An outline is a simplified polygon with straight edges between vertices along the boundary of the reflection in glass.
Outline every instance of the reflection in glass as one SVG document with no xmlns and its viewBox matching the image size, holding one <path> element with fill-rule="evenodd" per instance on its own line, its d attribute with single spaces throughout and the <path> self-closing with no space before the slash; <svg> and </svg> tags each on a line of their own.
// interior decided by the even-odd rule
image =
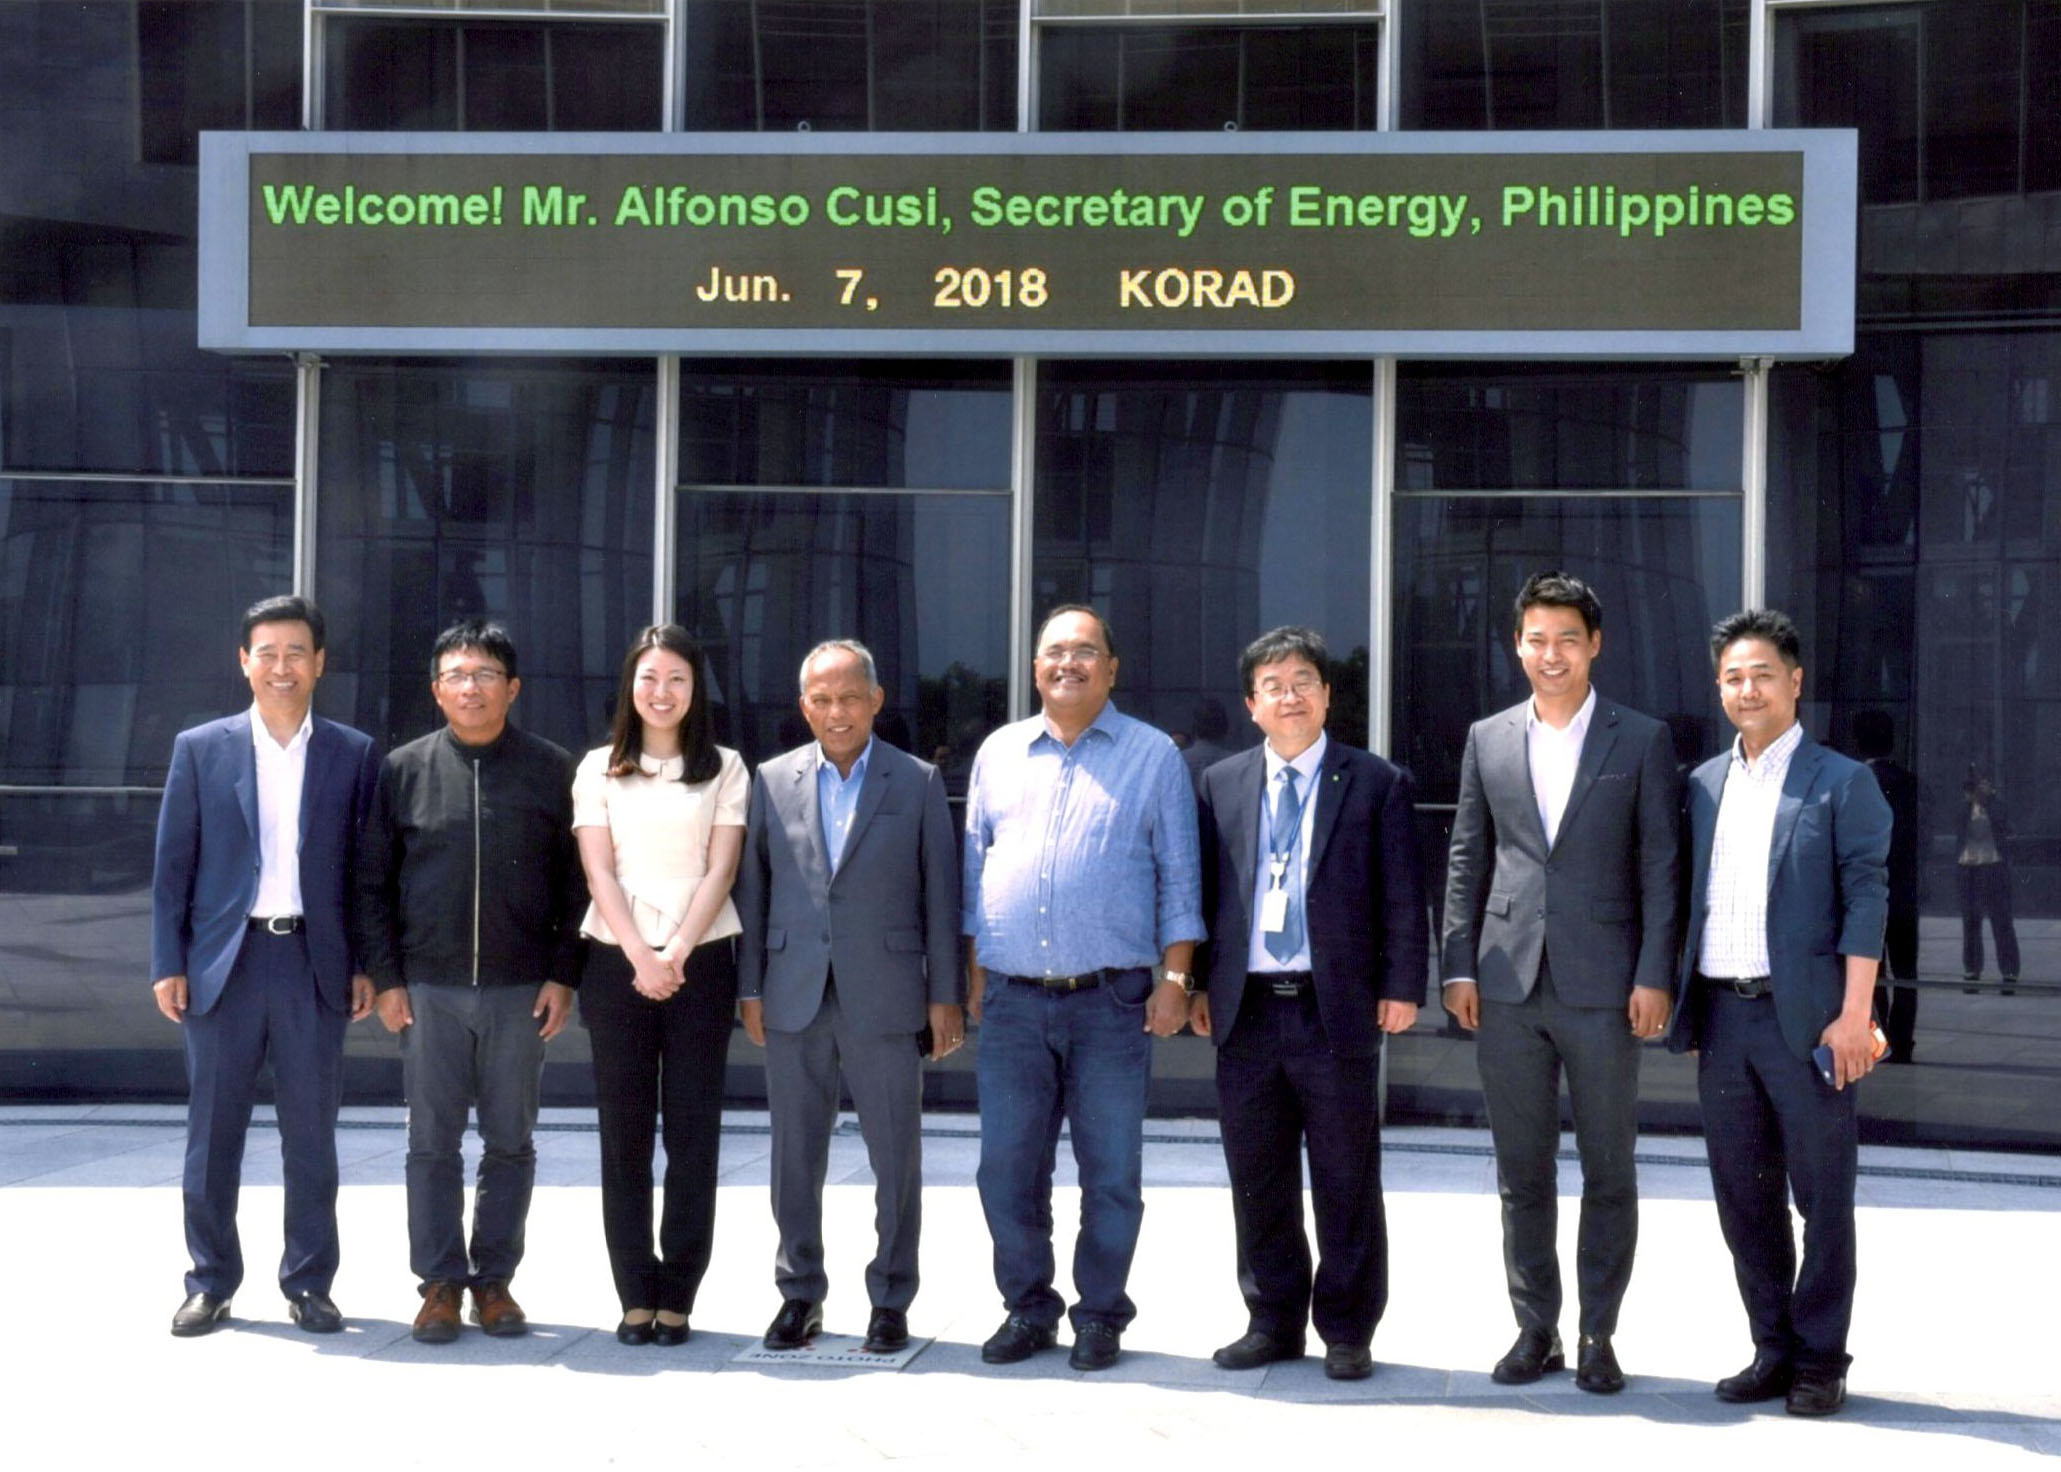
<svg viewBox="0 0 2061 1472">
<path fill-rule="evenodd" d="M 294 377 L 284 359 L 242 361 L 202 352 L 195 346 L 195 134 L 202 127 L 292 127 L 299 121 L 300 6 L 213 0 L 170 4 L 22 0 L 0 6 L 0 55 L 7 69 L 0 96 L 8 166 L 0 190 L 0 469 L 180 475 L 291 475 Z"/>
<path fill-rule="evenodd" d="M 456 131 L 651 131 L 663 126 L 664 31 L 656 24 L 385 19 L 333 16 L 325 19 L 324 123 L 330 129 Z"/>
<path fill-rule="evenodd" d="M 1042 29 L 1039 48 L 1039 127 L 1046 131 L 1255 130 L 1344 131 L 1378 127 L 1379 26 L 1368 25 L 1052 26 Z"/>
<path fill-rule="evenodd" d="M 1397 481 L 1405 491 L 1603 490 L 1738 490 L 1743 482 L 1743 393 L 1739 380 L 1724 369 L 1647 367 L 1633 369 L 1537 365 L 1508 369 L 1405 364 L 1397 388 Z"/>
<path fill-rule="evenodd" d="M 1219 740 L 1230 750 L 1259 739 L 1245 713 L 1236 669 L 1240 652 L 1259 632 L 1286 623 L 1310 624 L 1324 634 L 1337 662 L 1329 728 L 1355 746 L 1366 743 L 1371 523 L 1371 378 L 1364 364 L 1170 369 L 1054 362 L 1040 369 L 1032 606 L 1035 613 L 1062 602 L 1090 603 L 1112 621 L 1122 664 L 1117 699 L 1121 709 L 1192 741 Z M 1228 718 L 1222 738 L 1209 737 L 1220 715 Z"/>
<path fill-rule="evenodd" d="M 1402 126 L 1407 129 L 1488 130 L 1739 127 L 1745 122 L 1750 0 L 1526 0 L 1522 3 L 1421 3 L 1404 6 L 1399 16 Z"/>
<path fill-rule="evenodd" d="M 758 0 L 695 0 L 687 9 L 688 41 L 683 89 L 688 130 L 1007 131 L 1016 127 L 1019 8 L 1015 0 L 810 0 L 806 3 L 762 3 Z"/>
<path fill-rule="evenodd" d="M 856 637 L 873 651 L 886 701 L 875 727 L 879 737 L 940 766 L 954 798 L 962 796 L 974 753 L 984 736 L 1007 718 L 1010 509 L 1009 493 L 908 494 L 723 491 L 682 489 L 679 504 L 679 617 L 707 650 L 718 734 L 754 764 L 811 739 L 798 708 L 798 669 L 809 649 L 828 637 Z"/>
<path fill-rule="evenodd" d="M 1719 749 L 1725 734 L 1712 683 L 1708 641 L 1712 625 L 1739 605 L 1741 498 L 1734 496 L 1662 498 L 1400 497 L 1395 510 L 1394 751 L 1417 774 L 1421 802 L 1453 802 L 1467 730 L 1476 719 L 1524 700 L 1529 690 L 1514 651 L 1513 599 L 1529 574 L 1554 567 L 1580 576 L 1596 590 L 1604 610 L 1603 645 L 1592 675 L 1598 689 L 1672 725 L 1681 759 L 1698 760 Z"/>
<path fill-rule="evenodd" d="M 392 362 L 340 359 L 323 373 L 316 591 L 333 628 L 322 707 L 391 746 L 439 724 L 428 680 L 428 652 L 439 630 L 462 616 L 488 616 L 507 622 L 522 657 L 518 723 L 575 751 L 595 743 L 604 732 L 623 649 L 651 612 L 654 373 L 650 362 Z"/>
</svg>

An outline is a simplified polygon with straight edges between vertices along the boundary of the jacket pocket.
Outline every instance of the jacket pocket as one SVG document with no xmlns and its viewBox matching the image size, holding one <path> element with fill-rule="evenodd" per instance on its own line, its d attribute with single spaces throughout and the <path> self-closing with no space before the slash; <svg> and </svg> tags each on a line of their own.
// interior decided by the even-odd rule
<svg viewBox="0 0 2061 1472">
<path fill-rule="evenodd" d="M 1486 913 L 1500 917 L 1508 917 L 1512 906 L 1512 896 L 1506 893 L 1502 894 L 1490 893 L 1485 906 Z"/>
<path fill-rule="evenodd" d="M 769 951 L 785 949 L 787 937 L 784 928 L 769 928 L 765 931 L 764 948 Z"/>
</svg>

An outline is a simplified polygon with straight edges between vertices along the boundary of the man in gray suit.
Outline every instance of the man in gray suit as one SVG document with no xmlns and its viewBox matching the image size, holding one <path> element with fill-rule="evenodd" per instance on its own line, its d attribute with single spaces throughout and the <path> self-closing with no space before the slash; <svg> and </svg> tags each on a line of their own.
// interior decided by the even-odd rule
<svg viewBox="0 0 2061 1472">
<path fill-rule="evenodd" d="M 814 648 L 801 666 L 801 710 L 817 740 L 764 763 L 756 775 L 735 897 L 741 920 L 739 992 L 745 1029 L 765 1050 L 772 1129 L 772 1205 L 781 1240 L 775 1270 L 784 1304 L 763 1338 L 767 1349 L 800 1349 L 820 1331 L 827 1288 L 821 1225 L 822 1193 L 843 1068 L 876 1182 L 877 1253 L 865 1273 L 872 1306 L 864 1349 L 889 1354 L 908 1344 L 906 1312 L 919 1284 L 921 1067 L 927 1031 L 931 1056 L 944 1057 L 963 1043 L 957 844 L 941 774 L 933 766 L 873 739 L 873 724 L 884 700 L 870 652 L 854 640 L 832 640 Z"/>
<path fill-rule="evenodd" d="M 1445 1007 L 1463 1026 L 1479 1030 L 1477 1055 L 1498 1169 L 1508 1286 L 1521 1333 L 1491 1373 L 1498 1383 L 1526 1384 L 1566 1365 L 1557 1328 L 1562 1299 L 1557 1250 L 1558 1088 L 1565 1068 L 1584 1180 L 1577 1257 L 1581 1333 L 1576 1380 L 1582 1390 L 1614 1394 L 1625 1382 L 1610 1342 L 1632 1266 L 1637 1231 L 1636 1110 L 1641 1041 L 1661 1035 L 1669 1018 L 1676 926 L 1678 776 L 1666 725 L 1597 696 L 1588 674 L 1601 645 L 1601 603 L 1580 579 L 1549 571 L 1530 578 L 1515 601 L 1516 651 L 1533 692 L 1530 700 L 1474 724 L 1465 748 L 1450 854 L 1440 961 Z"/>
</svg>

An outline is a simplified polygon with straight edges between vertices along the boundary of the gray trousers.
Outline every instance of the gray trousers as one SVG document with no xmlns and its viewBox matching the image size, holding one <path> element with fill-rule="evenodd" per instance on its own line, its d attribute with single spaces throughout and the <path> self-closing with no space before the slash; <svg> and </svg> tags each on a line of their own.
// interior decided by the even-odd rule
<svg viewBox="0 0 2061 1472">
<path fill-rule="evenodd" d="M 872 1306 L 906 1310 L 917 1292 L 921 1212 L 921 1058 L 913 1034 L 875 1034 L 858 1031 L 846 1018 L 831 986 L 813 1022 L 800 1032 L 766 1032 L 766 1072 L 772 1131 L 772 1208 L 780 1238 L 774 1278 L 783 1298 L 821 1302 L 828 1293 L 821 1219 L 829 1146 L 838 1108 L 840 1065 L 855 1106 L 875 1182 L 877 1250 L 864 1275 Z"/>
<path fill-rule="evenodd" d="M 1558 997 L 1544 963 L 1537 983 L 1522 1004 L 1482 1001 L 1477 1056 L 1497 1164 L 1507 1278 L 1513 1309 L 1521 1327 L 1556 1330 L 1562 1302 L 1557 1242 L 1559 1079 L 1565 1068 L 1582 1171 L 1582 1193 L 1576 1264 L 1582 1334 L 1613 1335 L 1632 1267 L 1637 1235 L 1638 1197 L 1634 1156 L 1640 1049 L 1624 1007 L 1567 1007 Z"/>
<path fill-rule="evenodd" d="M 526 1218 L 536 1173 L 532 1135 L 538 1114 L 545 1045 L 539 1034 L 541 1020 L 531 1015 L 539 989 L 528 985 L 488 987 L 417 985 L 408 988 L 414 1023 L 401 1034 L 404 1085 L 408 1108 L 406 1176 L 411 1268 L 423 1282 L 446 1281 L 462 1284 L 511 1280 L 523 1255 Z M 470 1110 L 476 1105 L 482 1145 L 469 1250 L 464 1231 L 464 1169 L 461 1148 Z"/>
</svg>

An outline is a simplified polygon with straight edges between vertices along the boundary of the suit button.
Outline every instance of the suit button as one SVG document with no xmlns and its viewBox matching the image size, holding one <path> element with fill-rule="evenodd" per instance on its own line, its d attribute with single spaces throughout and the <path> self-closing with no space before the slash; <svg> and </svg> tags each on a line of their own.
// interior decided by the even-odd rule
<svg viewBox="0 0 2061 1472">
<path fill-rule="evenodd" d="M 819 935 L 819 941 L 826 944 L 830 942 L 830 934 L 826 931 Z"/>
<path fill-rule="evenodd" d="M 1544 918 L 1547 912 L 1543 906 L 1536 910 L 1536 918 Z"/>
</svg>

